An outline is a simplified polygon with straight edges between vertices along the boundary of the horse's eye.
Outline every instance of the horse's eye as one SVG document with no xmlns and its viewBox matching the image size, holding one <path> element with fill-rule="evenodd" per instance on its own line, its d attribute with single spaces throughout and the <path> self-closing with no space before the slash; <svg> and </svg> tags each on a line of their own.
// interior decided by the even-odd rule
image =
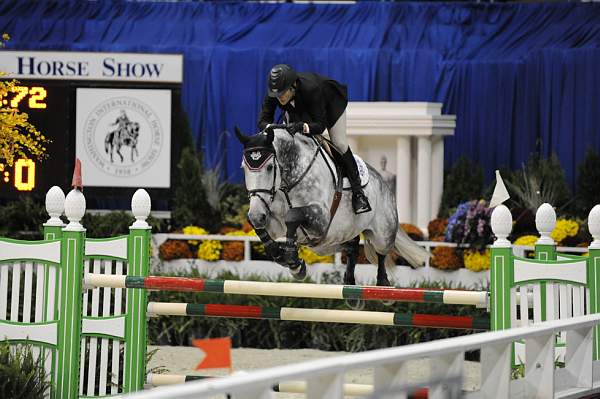
<svg viewBox="0 0 600 399">
<path fill-rule="evenodd" d="M 267 166 L 267 171 L 270 172 L 273 170 L 273 165 L 271 164 Z"/>
</svg>

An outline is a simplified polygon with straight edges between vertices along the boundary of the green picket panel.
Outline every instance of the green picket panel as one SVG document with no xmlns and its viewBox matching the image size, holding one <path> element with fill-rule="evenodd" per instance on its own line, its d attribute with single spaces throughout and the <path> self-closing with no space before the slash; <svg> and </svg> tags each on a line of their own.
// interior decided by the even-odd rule
<svg viewBox="0 0 600 399">
<path fill-rule="evenodd" d="M 98 303 L 99 291 L 85 290 L 82 283 L 86 268 L 100 266 L 110 270 L 115 262 L 120 263 L 120 272 L 148 276 L 151 227 L 145 222 L 150 210 L 150 198 L 144 190 L 137 190 L 132 200 L 132 210 L 136 219 L 127 236 L 104 239 L 86 239 L 85 229 L 79 222 L 85 211 L 85 199 L 80 191 L 72 190 L 66 198 L 59 188 L 53 186 L 46 198 L 46 207 L 51 217 L 44 227 L 44 241 L 28 241 L 0 238 L 0 337 L 16 343 L 26 341 L 35 345 L 39 354 L 45 358 L 52 385 L 51 398 L 101 397 L 142 390 L 145 377 L 146 329 L 146 311 L 147 293 L 137 290 L 122 290 L 123 311 L 121 315 L 105 315 L 115 297 L 113 293 L 104 290 L 103 309 L 92 310 L 93 315 L 102 311 L 102 316 L 87 315 L 88 303 L 84 298 L 93 297 Z M 109 340 L 112 345 L 112 363 L 119 371 L 122 387 L 117 389 L 107 369 Z M 65 208 L 65 203 L 69 224 L 65 227 L 59 217 Z M 83 387 L 84 377 L 83 372 L 87 373 L 88 385 Z M 24 309 L 22 320 L 18 319 L 20 308 Z M 92 339 L 100 348 L 90 346 Z M 32 323 L 29 313 L 36 315 Z M 100 353 L 99 368 L 96 357 Z"/>
</svg>

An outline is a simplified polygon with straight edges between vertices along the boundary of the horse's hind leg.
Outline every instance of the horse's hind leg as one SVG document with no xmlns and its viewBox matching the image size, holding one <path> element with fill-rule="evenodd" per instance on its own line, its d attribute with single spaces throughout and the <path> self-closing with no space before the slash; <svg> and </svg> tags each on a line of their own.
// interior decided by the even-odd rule
<svg viewBox="0 0 600 399">
<path fill-rule="evenodd" d="M 346 251 L 346 270 L 344 276 L 344 284 L 349 285 L 354 285 L 356 284 L 354 275 L 356 263 L 359 251 L 359 245 L 360 237 L 356 236 L 355 238 L 342 244 L 342 248 Z"/>
<path fill-rule="evenodd" d="M 391 285 L 388 279 L 386 270 L 385 265 L 385 261 L 386 255 L 384 255 L 377 253 L 378 262 L 377 279 L 377 286 L 389 286 Z"/>
</svg>

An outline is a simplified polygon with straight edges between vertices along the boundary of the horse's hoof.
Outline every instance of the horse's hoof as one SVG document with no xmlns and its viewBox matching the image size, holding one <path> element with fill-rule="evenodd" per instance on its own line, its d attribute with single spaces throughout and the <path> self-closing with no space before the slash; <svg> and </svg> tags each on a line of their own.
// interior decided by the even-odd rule
<svg viewBox="0 0 600 399">
<path fill-rule="evenodd" d="M 387 278 L 383 278 L 385 279 L 378 279 L 377 282 L 377 286 L 391 286 L 391 284 Z"/>
<path fill-rule="evenodd" d="M 345 274 L 344 277 L 344 285 L 356 285 L 356 282 L 354 276 L 349 276 Z"/>
<path fill-rule="evenodd" d="M 300 260 L 299 264 L 294 268 L 290 268 L 290 271 L 295 279 L 299 281 L 302 281 L 306 279 L 307 275 L 307 271 L 306 264 L 304 260 Z"/>
</svg>

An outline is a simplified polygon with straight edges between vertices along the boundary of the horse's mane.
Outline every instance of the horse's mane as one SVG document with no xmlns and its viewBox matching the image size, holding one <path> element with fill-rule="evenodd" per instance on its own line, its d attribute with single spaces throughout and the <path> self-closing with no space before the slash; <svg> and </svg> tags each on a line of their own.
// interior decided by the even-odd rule
<svg viewBox="0 0 600 399">
<path fill-rule="evenodd" d="M 274 139 L 273 145 L 277 153 L 281 151 L 286 152 L 291 151 L 291 148 L 296 147 L 298 143 L 303 147 L 302 150 L 311 149 L 315 149 L 317 145 L 312 137 L 302 134 L 297 134 L 293 136 L 284 129 L 275 129 L 274 134 L 275 138 Z"/>
</svg>

